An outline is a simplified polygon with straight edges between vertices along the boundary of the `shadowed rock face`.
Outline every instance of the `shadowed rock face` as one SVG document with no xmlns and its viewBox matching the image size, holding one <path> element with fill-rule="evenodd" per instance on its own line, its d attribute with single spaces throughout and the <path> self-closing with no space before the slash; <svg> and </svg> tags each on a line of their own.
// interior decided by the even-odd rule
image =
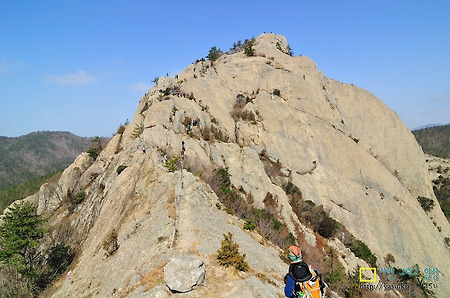
<svg viewBox="0 0 450 298">
<path fill-rule="evenodd" d="M 280 260 L 278 249 L 242 229 L 242 221 L 216 208 L 217 197 L 200 176 L 215 167 L 228 167 L 232 184 L 254 198 L 253 205 L 257 208 L 265 208 L 264 199 L 269 192 L 276 200 L 275 210 L 295 236 L 301 232 L 309 245 L 315 245 L 315 235 L 300 223 L 281 187 L 284 183 L 291 182 L 301 190 L 304 199 L 323 206 L 330 216 L 342 223 L 356 237 L 364 241 L 377 256 L 381 267 L 385 256 L 391 253 L 396 259 L 395 267 L 404 268 L 419 264 L 420 268 L 438 267 L 442 274 L 448 276 L 450 263 L 443 237 L 450 237 L 449 224 L 437 206 L 426 214 L 417 200 L 418 195 L 435 200 L 423 153 L 412 135 L 394 112 L 366 90 L 329 79 L 317 70 L 316 64 L 307 57 L 290 57 L 287 53 L 287 41 L 282 35 L 264 34 L 255 39 L 255 57 L 248 57 L 242 52 L 222 56 L 212 64 L 208 61 L 191 64 L 175 79 L 164 77 L 141 99 L 135 115 L 123 134 L 114 137 L 94 162 L 84 153 L 64 172 L 57 186 L 44 185 L 40 193 L 28 199 L 39 203 L 40 212 L 54 214 L 50 223 L 59 228 L 51 237 L 62 238 L 80 247 L 80 255 L 69 279 L 64 280 L 54 296 L 83 295 L 143 297 L 147 295 L 163 297 L 167 294 L 162 274 L 164 266 L 173 256 L 190 255 L 202 259 L 206 269 L 206 279 L 203 285 L 191 292 L 195 295 L 216 294 L 220 297 L 244 296 L 249 297 L 282 295 L 282 278 L 288 267 Z M 231 232 L 253 271 L 236 277 L 217 265 L 214 258 L 223 234 Z M 71 213 L 60 206 L 67 190 L 86 190 L 86 199 Z M 185 141 L 185 157 L 182 163 L 188 171 L 169 173 L 164 166 L 164 156 L 171 158 L 179 155 Z M 360 262 L 336 240 L 331 244 L 347 256 L 342 262 L 349 271 Z M 111 255 L 105 255 L 104 244 L 113 231 L 117 234 L 118 249 Z M 438 295 L 450 291 L 443 277 L 438 283 Z M 186 132 L 188 119 L 199 119 L 199 125 Z M 175 87 L 187 96 L 159 92 Z M 274 171 L 267 169 L 267 159 L 278 165 Z M 121 165 L 128 166 L 118 175 L 116 169 Z M 144 155 L 142 146 L 148 147 Z"/>
</svg>

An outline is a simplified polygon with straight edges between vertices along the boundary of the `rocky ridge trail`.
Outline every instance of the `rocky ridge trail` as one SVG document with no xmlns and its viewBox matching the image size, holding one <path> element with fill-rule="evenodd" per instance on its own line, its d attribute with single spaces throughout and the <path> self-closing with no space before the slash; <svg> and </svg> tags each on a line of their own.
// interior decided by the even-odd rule
<svg viewBox="0 0 450 298">
<path fill-rule="evenodd" d="M 439 267 L 442 277 L 437 283 L 437 294 L 441 297 L 450 290 L 445 282 L 450 262 L 444 239 L 450 236 L 449 223 L 437 207 L 425 213 L 417 199 L 420 195 L 436 202 L 422 150 L 406 127 L 394 112 L 366 90 L 330 79 L 319 71 L 316 64 L 305 56 L 292 57 L 286 54 L 287 42 L 282 35 L 264 34 L 254 40 L 255 57 L 248 57 L 242 52 L 223 55 L 215 61 L 199 61 L 190 65 L 175 78 L 164 77 L 142 97 L 134 117 L 122 133 L 116 135 L 94 162 L 85 152 L 63 173 L 57 185 L 44 185 L 39 193 L 27 199 L 38 204 L 40 213 L 52 216 L 48 224 L 54 228 L 45 245 L 60 241 L 79 248 L 79 253 L 72 267 L 72 274 L 55 285 L 54 297 L 84 296 L 103 297 L 165 297 L 169 295 L 164 282 L 164 267 L 173 257 L 188 256 L 203 260 L 206 270 L 205 281 L 191 292 L 179 295 L 190 297 L 218 296 L 223 297 L 274 297 L 282 295 L 282 278 L 288 267 L 279 257 L 280 250 L 254 232 L 244 231 L 242 220 L 217 208 L 218 198 L 212 187 L 205 182 L 215 169 L 227 169 L 231 184 L 253 208 L 270 209 L 298 240 L 301 247 L 310 246 L 325 255 L 324 241 L 335 248 L 338 259 L 347 272 L 352 272 L 356 265 L 367 267 L 368 263 L 355 257 L 338 236 L 326 241 L 302 223 L 283 187 L 289 182 L 298 188 L 303 200 L 322 206 L 328 215 L 339 222 L 353 235 L 367 244 L 377 257 L 379 266 L 385 266 L 384 260 L 390 253 L 395 259 L 395 267 L 406 268 L 418 264 L 420 268 Z M 216 264 L 215 257 L 223 235 L 230 231 L 251 268 L 250 272 L 237 274 Z M 186 148 L 182 190 L 179 169 L 172 173 L 164 166 L 166 158 L 171 159 L 180 155 L 183 140 Z M 86 190 L 86 200 L 69 209 L 65 202 L 67 192 Z M 188 127 L 196 117 L 199 125 Z M 177 215 L 177 233 L 173 239 Z M 126 167 L 119 173 L 119 166 Z M 272 198 L 270 207 L 267 198 Z"/>
</svg>

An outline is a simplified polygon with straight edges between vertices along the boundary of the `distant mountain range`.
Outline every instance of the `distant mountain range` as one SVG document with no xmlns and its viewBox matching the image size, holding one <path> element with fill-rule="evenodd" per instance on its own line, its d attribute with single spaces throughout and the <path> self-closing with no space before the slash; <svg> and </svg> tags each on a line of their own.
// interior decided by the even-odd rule
<svg viewBox="0 0 450 298">
<path fill-rule="evenodd" d="M 430 127 L 424 128 L 417 130 L 412 131 L 417 141 L 422 148 L 425 153 L 442 158 L 449 159 L 450 157 L 450 123 L 449 125 L 437 126 Z"/>
<path fill-rule="evenodd" d="M 11 138 L 9 137 L 0 137 L 0 190 L 2 190 L 30 179 L 39 176 L 46 175 L 51 172 L 63 169 L 73 162 L 80 153 L 88 148 L 91 142 L 92 138 L 80 137 L 68 132 L 61 132 L 42 131 L 31 133 L 23 136 Z"/>
<path fill-rule="evenodd" d="M 450 125 L 450 123 L 446 124 L 428 124 L 417 127 L 411 130 L 414 131 L 415 131 L 427 128 L 436 127 Z"/>
</svg>

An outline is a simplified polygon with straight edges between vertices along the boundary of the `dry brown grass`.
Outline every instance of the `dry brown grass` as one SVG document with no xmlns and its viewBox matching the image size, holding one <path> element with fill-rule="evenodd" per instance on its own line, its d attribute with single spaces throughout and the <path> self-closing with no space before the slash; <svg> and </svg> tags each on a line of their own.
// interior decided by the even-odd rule
<svg viewBox="0 0 450 298">
<path fill-rule="evenodd" d="M 163 264 L 159 266 L 148 272 L 144 275 L 142 276 L 140 282 L 140 286 L 145 285 L 145 291 L 148 291 L 158 285 L 164 282 L 164 268 L 165 264 Z"/>
</svg>

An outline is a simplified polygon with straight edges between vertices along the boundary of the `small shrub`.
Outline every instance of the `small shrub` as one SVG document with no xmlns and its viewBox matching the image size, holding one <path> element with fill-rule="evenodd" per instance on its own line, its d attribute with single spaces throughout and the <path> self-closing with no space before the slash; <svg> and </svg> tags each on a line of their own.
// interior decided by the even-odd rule
<svg viewBox="0 0 450 298">
<path fill-rule="evenodd" d="M 75 199 L 75 203 L 79 204 L 80 202 L 81 204 L 82 200 L 83 202 L 86 196 L 86 192 L 84 191 L 80 191 L 76 194 Z"/>
<path fill-rule="evenodd" d="M 118 134 L 122 135 L 124 133 L 126 126 L 123 124 L 121 124 L 117 130 L 117 134 Z"/>
<path fill-rule="evenodd" d="M 390 253 L 388 253 L 385 258 L 385 264 L 389 266 L 390 266 L 390 263 L 395 263 L 395 259 L 393 255 Z"/>
<path fill-rule="evenodd" d="M 174 171 L 178 170 L 177 163 L 180 158 L 180 156 L 178 156 L 172 159 L 167 161 L 164 165 L 164 167 L 166 167 L 169 172 L 176 172 Z"/>
<path fill-rule="evenodd" d="M 256 224 L 250 219 L 247 219 L 245 224 L 244 224 L 243 228 L 247 230 L 252 231 L 256 228 Z"/>
<path fill-rule="evenodd" d="M 250 40 L 245 40 L 244 47 L 244 54 L 249 57 L 255 55 L 255 51 L 253 47 L 255 42 L 255 39 L 253 38 Z"/>
<path fill-rule="evenodd" d="M 48 258 L 46 263 L 49 265 L 50 269 L 53 273 L 58 275 L 64 272 L 69 265 L 70 265 L 74 258 L 75 254 L 73 250 L 70 246 L 66 246 L 61 244 L 58 244 L 50 249 Z"/>
<path fill-rule="evenodd" d="M 292 195 L 296 194 L 300 195 L 301 198 L 302 194 L 299 188 L 291 182 L 288 182 L 288 183 L 282 186 L 283 190 L 285 191 L 286 195 Z"/>
<path fill-rule="evenodd" d="M 157 76 L 155 76 L 153 80 L 151 82 L 155 83 L 157 86 L 159 79 L 159 77 Z"/>
<path fill-rule="evenodd" d="M 163 90 L 164 89 L 160 89 L 159 92 L 162 93 L 163 96 L 169 96 L 171 94 L 172 90 L 170 87 L 167 87 L 167 88 Z"/>
<path fill-rule="evenodd" d="M 95 147 L 90 147 L 87 152 L 92 159 L 95 160 L 98 156 L 100 152 L 100 149 Z"/>
<path fill-rule="evenodd" d="M 434 206 L 434 201 L 431 199 L 424 197 L 419 196 L 418 198 L 417 198 L 420 204 L 424 211 L 428 213 L 428 212 L 432 210 Z"/>
<path fill-rule="evenodd" d="M 144 124 L 142 123 L 138 124 L 136 124 L 133 131 L 131 135 L 131 137 L 135 139 L 139 137 L 142 133 L 144 130 Z"/>
<path fill-rule="evenodd" d="M 128 167 L 124 165 L 120 165 L 116 170 L 117 174 L 120 175 L 120 174 L 123 170 L 127 168 Z"/>
<path fill-rule="evenodd" d="M 281 230 L 283 226 L 282 222 L 275 218 L 272 218 L 271 220 L 273 225 L 273 229 L 278 232 L 281 231 Z"/>
<path fill-rule="evenodd" d="M 279 89 L 274 89 L 273 92 L 274 95 L 279 96 L 281 95 L 279 94 L 281 94 Z"/>
<path fill-rule="evenodd" d="M 221 210 L 222 206 L 218 201 L 216 204 L 216 208 L 219 210 Z"/>
<path fill-rule="evenodd" d="M 334 236 L 335 232 L 339 229 L 339 224 L 337 221 L 330 217 L 326 216 L 319 225 L 318 231 L 320 235 L 326 238 L 330 238 Z"/>
<path fill-rule="evenodd" d="M 367 245 L 361 241 L 354 239 L 356 240 L 352 241 L 349 248 L 355 255 L 356 256 L 368 262 L 371 266 L 376 267 L 378 266 L 376 264 L 377 258 L 375 255 L 374 256 Z"/>
<path fill-rule="evenodd" d="M 226 267 L 232 266 L 233 267 L 240 271 L 246 271 L 249 269 L 249 265 L 245 260 L 246 254 L 241 255 L 239 252 L 239 245 L 232 240 L 233 234 L 229 232 L 227 234 L 223 234 L 224 238 L 221 243 L 221 247 L 218 251 L 217 259 L 220 265 Z"/>
<path fill-rule="evenodd" d="M 209 51 L 208 55 L 206 57 L 208 60 L 215 61 L 224 53 L 214 45 Z"/>
</svg>

